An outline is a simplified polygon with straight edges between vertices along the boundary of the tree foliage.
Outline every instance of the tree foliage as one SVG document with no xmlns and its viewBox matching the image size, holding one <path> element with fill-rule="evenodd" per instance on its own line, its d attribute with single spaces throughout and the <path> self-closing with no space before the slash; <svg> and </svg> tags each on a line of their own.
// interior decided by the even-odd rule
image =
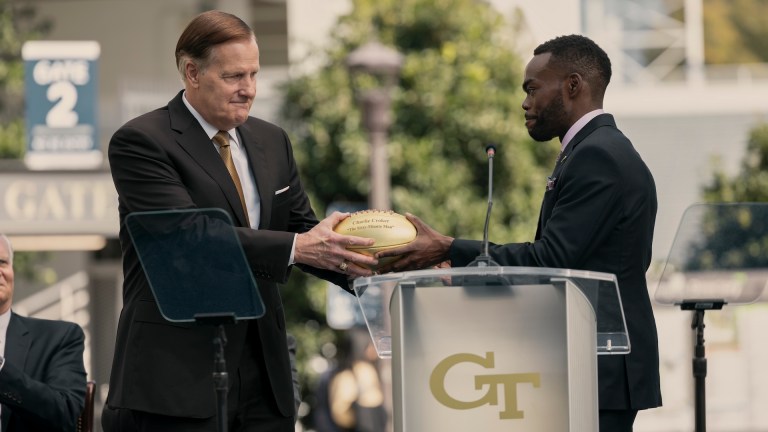
<svg viewBox="0 0 768 432">
<path fill-rule="evenodd" d="M 742 161 L 740 172 L 733 177 L 729 176 L 720 168 L 716 168 L 713 178 L 709 184 L 704 187 L 703 196 L 707 203 L 741 203 L 730 205 L 718 205 L 704 208 L 699 237 L 692 245 L 689 258 L 686 264 L 687 270 L 696 270 L 762 268 L 768 267 L 768 203 L 768 163 L 768 124 L 763 124 L 753 129 L 750 134 L 745 155 Z"/>
<path fill-rule="evenodd" d="M 373 39 L 398 50 L 405 58 L 392 98 L 393 123 L 390 129 L 387 146 L 391 176 L 391 199 L 393 211 L 414 213 L 444 234 L 466 238 L 482 238 L 488 189 L 486 143 L 497 143 L 500 149 L 494 161 L 494 204 L 490 228 L 490 240 L 499 242 L 524 241 L 533 239 L 541 198 L 559 147 L 533 142 L 524 130 L 521 89 L 523 64 L 513 50 L 514 35 L 501 15 L 485 2 L 474 0 L 354 0 L 351 13 L 341 18 L 333 30 L 331 47 L 314 55 L 321 56 L 323 67 L 312 73 L 293 79 L 284 86 L 283 124 L 290 133 L 303 182 L 320 218 L 332 202 L 367 203 L 369 191 L 369 146 L 356 96 L 360 86 L 377 82 L 369 76 L 351 75 L 344 63 L 350 51 Z M 300 337 L 300 361 L 333 344 L 333 334 L 326 330 L 324 319 L 325 295 L 324 284 L 295 272 L 284 296 L 289 320 L 289 331 Z M 314 378 L 303 364 L 304 380 L 311 388 Z"/>
<path fill-rule="evenodd" d="M 399 50 L 405 57 L 399 83 L 393 94 L 394 123 L 390 130 L 388 147 L 392 186 L 392 203 L 394 211 L 415 213 L 446 234 L 478 238 L 482 233 L 487 193 L 487 164 L 484 147 L 489 142 L 500 143 L 499 155 L 495 160 L 495 204 L 490 235 L 500 241 L 526 240 L 532 236 L 544 183 L 557 147 L 532 142 L 523 129 L 521 78 L 522 64 L 511 48 L 511 35 L 507 34 L 503 18 L 487 4 L 473 0 L 356 0 L 351 14 L 342 18 L 334 32 L 334 45 L 326 54 L 326 66 L 316 73 L 292 80 L 287 86 L 283 115 L 293 138 L 300 170 L 317 210 L 335 201 L 366 202 L 369 191 L 369 148 L 345 59 L 352 50 L 370 40 L 376 39 Z"/>
<path fill-rule="evenodd" d="M 768 124 L 762 124 L 752 129 L 747 144 L 746 152 L 742 160 L 740 172 L 732 177 L 727 175 L 721 167 L 716 167 L 713 178 L 709 184 L 704 188 L 703 193 L 705 200 L 709 202 L 768 202 Z"/>
<path fill-rule="evenodd" d="M 764 0 L 704 0 L 705 59 L 708 64 L 730 64 L 764 62 L 768 62 L 768 3 Z"/>
<path fill-rule="evenodd" d="M 51 27 L 50 21 L 37 19 L 34 7 L 9 0 L 0 0 L 0 158 L 18 158 L 22 156 L 25 146 L 23 89 L 24 79 L 23 62 L 21 58 L 21 47 L 26 40 L 36 39 L 47 33 Z"/>
</svg>

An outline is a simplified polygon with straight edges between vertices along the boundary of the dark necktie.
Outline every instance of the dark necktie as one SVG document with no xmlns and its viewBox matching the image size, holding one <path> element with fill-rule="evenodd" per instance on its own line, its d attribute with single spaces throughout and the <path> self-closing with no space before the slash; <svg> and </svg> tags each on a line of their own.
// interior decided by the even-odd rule
<svg viewBox="0 0 768 432">
<path fill-rule="evenodd" d="M 213 137 L 213 141 L 220 147 L 220 155 L 234 183 L 240 198 L 241 203 L 247 222 L 249 218 L 242 187 L 231 153 L 229 137 L 228 132 L 220 131 Z"/>
</svg>

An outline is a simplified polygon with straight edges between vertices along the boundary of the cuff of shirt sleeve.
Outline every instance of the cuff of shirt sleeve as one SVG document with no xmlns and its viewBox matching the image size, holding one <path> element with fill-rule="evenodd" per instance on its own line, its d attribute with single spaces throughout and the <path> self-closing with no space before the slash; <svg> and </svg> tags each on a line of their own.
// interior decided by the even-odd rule
<svg viewBox="0 0 768 432">
<path fill-rule="evenodd" d="M 295 256 L 295 248 L 297 236 L 295 233 L 290 254 L 288 266 L 295 264 L 294 260 Z"/>
</svg>

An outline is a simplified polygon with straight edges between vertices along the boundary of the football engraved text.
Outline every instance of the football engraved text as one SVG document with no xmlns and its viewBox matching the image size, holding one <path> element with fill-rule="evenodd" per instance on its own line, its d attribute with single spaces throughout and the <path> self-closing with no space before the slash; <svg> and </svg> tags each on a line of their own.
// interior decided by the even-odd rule
<svg viewBox="0 0 768 432">
<path fill-rule="evenodd" d="M 367 219 L 351 220 L 350 225 L 349 232 L 353 232 L 361 230 L 378 229 L 393 229 L 394 227 L 390 218 L 368 218 Z"/>
</svg>

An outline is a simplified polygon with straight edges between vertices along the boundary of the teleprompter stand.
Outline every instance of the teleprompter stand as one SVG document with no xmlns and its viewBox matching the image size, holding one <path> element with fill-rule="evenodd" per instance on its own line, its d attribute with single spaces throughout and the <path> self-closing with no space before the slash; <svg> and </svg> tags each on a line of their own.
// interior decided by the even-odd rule
<svg viewBox="0 0 768 432">
<path fill-rule="evenodd" d="M 695 333 L 695 340 L 694 353 L 692 361 L 692 371 L 694 380 L 695 400 L 695 432 L 703 432 L 706 430 L 706 388 L 705 384 L 707 372 L 707 361 L 705 353 L 704 325 L 704 314 L 706 310 L 721 310 L 726 303 L 723 299 L 711 300 L 701 299 L 699 300 L 689 300 L 678 303 L 681 309 L 692 311 L 692 320 L 691 327 Z"/>
<path fill-rule="evenodd" d="M 194 316 L 195 322 L 204 325 L 212 325 L 217 327 L 217 333 L 213 340 L 214 348 L 214 368 L 213 375 L 214 389 L 216 393 L 217 409 L 217 430 L 221 432 L 226 432 L 228 427 L 227 405 L 228 403 L 227 394 L 229 385 L 228 374 L 226 366 L 225 348 L 227 341 L 225 327 L 226 324 L 234 324 L 236 321 L 234 314 L 230 313 L 199 313 Z"/>
<path fill-rule="evenodd" d="M 768 280 L 765 271 L 768 267 L 768 251 L 754 248 L 768 239 L 768 204 L 757 203 L 695 204 L 685 211 L 661 276 L 655 299 L 661 303 L 672 304 L 692 313 L 691 327 L 695 335 L 692 364 L 695 396 L 695 432 L 706 432 L 706 391 L 707 361 L 705 353 L 704 318 L 706 310 L 720 310 L 727 304 L 739 305 L 754 302 L 759 298 Z"/>
<path fill-rule="evenodd" d="M 125 223 L 161 313 L 166 320 L 173 322 L 194 322 L 200 325 L 216 327 L 213 339 L 214 351 L 213 378 L 217 407 L 217 428 L 219 432 L 226 432 L 228 428 L 227 407 L 228 376 L 224 349 L 227 342 L 225 326 L 241 320 L 260 318 L 264 314 L 265 308 L 229 215 L 220 209 L 191 209 L 132 213 L 126 217 Z"/>
</svg>

